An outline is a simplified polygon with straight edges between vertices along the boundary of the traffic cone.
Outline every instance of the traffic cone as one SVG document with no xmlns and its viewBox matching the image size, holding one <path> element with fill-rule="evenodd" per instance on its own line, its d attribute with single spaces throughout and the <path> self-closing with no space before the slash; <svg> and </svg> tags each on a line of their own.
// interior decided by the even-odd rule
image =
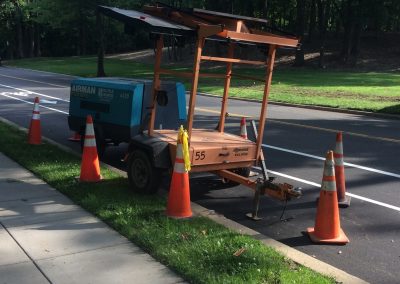
<svg viewBox="0 0 400 284">
<path fill-rule="evenodd" d="M 75 132 L 73 136 L 67 139 L 70 141 L 75 142 L 80 142 L 81 140 L 81 135 L 77 132 Z"/>
<path fill-rule="evenodd" d="M 35 97 L 34 103 L 34 107 L 30 124 L 28 135 L 28 143 L 33 145 L 37 145 L 41 144 L 41 126 L 40 119 L 39 102 L 39 98 Z"/>
<path fill-rule="evenodd" d="M 351 197 L 350 196 L 346 196 L 345 175 L 344 170 L 343 153 L 342 132 L 338 132 L 336 138 L 336 144 L 334 152 L 335 170 L 336 183 L 337 187 L 337 191 L 338 203 L 340 208 L 346 208 L 350 206 Z"/>
<path fill-rule="evenodd" d="M 189 177 L 188 172 L 185 168 L 184 160 L 183 155 L 182 140 L 178 137 L 176 153 L 176 157 L 174 165 L 174 169 L 172 175 L 169 193 L 166 213 L 168 217 L 177 218 L 187 218 L 192 216 L 190 201 L 190 196 Z"/>
<path fill-rule="evenodd" d="M 88 114 L 86 121 L 86 126 L 83 152 L 82 157 L 81 167 L 80 178 L 79 178 L 81 182 L 99 182 L 102 178 L 100 172 L 100 168 L 96 145 L 95 134 L 94 130 L 92 117 Z"/>
<path fill-rule="evenodd" d="M 242 117 L 240 125 L 240 136 L 245 139 L 247 139 L 247 134 L 246 121 L 245 117 Z"/>
<path fill-rule="evenodd" d="M 333 156 L 333 152 L 329 151 L 326 157 L 322 182 L 319 200 L 317 210 L 317 214 L 314 228 L 308 228 L 307 231 L 312 241 L 318 243 L 322 243 L 345 244 L 349 242 L 347 237 L 341 228 L 340 225 L 339 209 L 337 201 L 336 187 L 334 165 Z"/>
</svg>

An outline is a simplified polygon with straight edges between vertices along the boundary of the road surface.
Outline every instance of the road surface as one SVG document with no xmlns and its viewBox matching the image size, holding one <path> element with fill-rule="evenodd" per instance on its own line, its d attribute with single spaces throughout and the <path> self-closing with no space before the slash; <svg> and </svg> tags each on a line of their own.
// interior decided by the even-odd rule
<svg viewBox="0 0 400 284">
<path fill-rule="evenodd" d="M 400 120 L 376 118 L 368 116 L 330 112 L 274 105 L 270 105 L 263 143 L 267 166 L 271 174 L 277 177 L 279 182 L 287 182 L 303 188 L 304 197 L 288 202 L 281 222 L 280 219 L 285 205 L 266 197 L 261 199 L 259 215 L 264 219 L 258 222 L 246 219 L 244 214 L 252 210 L 252 191 L 242 186 L 226 187 L 217 177 L 206 174 L 191 176 L 191 192 L 192 200 L 225 216 L 260 232 L 372 283 L 399 283 L 400 275 L 400 165 Z M 74 149 L 79 151 L 79 145 L 66 139 L 72 135 L 68 128 L 67 119 L 69 103 L 69 84 L 73 77 L 63 75 L 12 68 L 0 68 L 0 116 L 12 121 L 24 127 L 28 127 L 30 121 L 34 97 L 39 95 L 41 102 L 42 134 Z M 319 245 L 311 243 L 304 231 L 314 225 L 316 206 L 315 200 L 319 193 L 325 153 L 335 145 L 335 138 L 337 131 L 343 131 L 347 192 L 352 198 L 351 207 L 340 210 L 341 225 L 351 242 L 345 246 Z M 195 126 L 215 126 L 217 122 L 220 98 L 198 95 L 196 113 Z M 240 116 L 258 117 L 260 109 L 259 103 L 234 100 L 230 100 L 228 112 L 232 115 L 228 118 L 227 132 L 239 133 Z M 118 147 L 111 147 L 107 150 L 104 158 L 106 162 L 122 169 L 126 167 L 120 160 L 127 146 L 123 144 Z"/>
</svg>

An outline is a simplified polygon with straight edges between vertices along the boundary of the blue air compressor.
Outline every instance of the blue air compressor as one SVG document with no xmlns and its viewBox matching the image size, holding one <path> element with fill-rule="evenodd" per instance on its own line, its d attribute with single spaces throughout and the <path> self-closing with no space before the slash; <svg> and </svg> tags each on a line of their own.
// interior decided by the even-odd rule
<svg viewBox="0 0 400 284">
<path fill-rule="evenodd" d="M 100 156 L 103 154 L 106 146 L 111 143 L 117 145 L 122 142 L 130 142 L 131 138 L 147 129 L 148 119 L 150 118 L 152 93 L 152 80 L 119 78 L 80 78 L 72 81 L 71 85 L 68 123 L 71 130 L 84 135 L 86 116 L 90 114 L 93 118 L 96 137 L 96 142 Z M 187 118 L 186 109 L 186 101 L 185 88 L 183 84 L 178 82 L 162 81 L 160 90 L 158 91 L 157 98 L 155 125 L 158 128 L 177 129 L 181 124 L 185 124 Z"/>
</svg>

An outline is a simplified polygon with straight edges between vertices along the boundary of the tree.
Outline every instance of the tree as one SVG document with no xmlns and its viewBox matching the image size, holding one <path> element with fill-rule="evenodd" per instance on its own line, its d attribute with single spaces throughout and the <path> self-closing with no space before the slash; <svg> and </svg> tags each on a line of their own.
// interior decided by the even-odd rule
<svg viewBox="0 0 400 284">
<path fill-rule="evenodd" d="M 297 16 L 296 19 L 296 32 L 297 36 L 301 39 L 302 42 L 304 42 L 303 36 L 304 38 L 305 24 L 305 12 L 306 0 L 297 0 L 296 3 Z M 295 66 L 300 66 L 304 65 L 304 49 L 302 44 L 296 51 L 295 64 Z"/>
</svg>

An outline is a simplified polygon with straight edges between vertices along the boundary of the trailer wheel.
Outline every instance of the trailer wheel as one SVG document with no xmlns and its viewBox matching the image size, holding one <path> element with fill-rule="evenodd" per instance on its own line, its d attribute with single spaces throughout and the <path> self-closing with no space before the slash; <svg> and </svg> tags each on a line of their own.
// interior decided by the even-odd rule
<svg viewBox="0 0 400 284">
<path fill-rule="evenodd" d="M 235 173 L 244 177 L 248 178 L 250 174 L 250 168 L 238 168 L 229 170 Z M 225 184 L 229 186 L 236 186 L 240 184 L 240 183 L 234 181 L 228 180 L 226 180 Z"/>
<path fill-rule="evenodd" d="M 136 192 L 146 194 L 155 194 L 159 187 L 161 180 L 161 171 L 159 168 L 155 168 L 149 158 L 148 154 L 142 150 L 138 149 L 131 153 L 128 162 L 128 178 L 131 189 Z"/>
</svg>

